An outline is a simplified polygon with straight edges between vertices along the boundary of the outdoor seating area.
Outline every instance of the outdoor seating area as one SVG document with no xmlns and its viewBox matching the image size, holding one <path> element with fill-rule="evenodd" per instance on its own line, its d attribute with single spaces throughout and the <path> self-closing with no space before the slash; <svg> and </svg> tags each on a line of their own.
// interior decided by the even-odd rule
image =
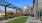
<svg viewBox="0 0 42 23">
<path fill-rule="evenodd" d="M 39 0 L 0 0 L 0 23 L 42 23 L 42 1 L 40 0 L 40 1 Z M 29 3 L 29 2 L 31 2 Z M 40 1 L 41 1 L 41 2 Z"/>
<path fill-rule="evenodd" d="M 0 20 L 12 18 L 20 16 L 22 14 L 20 12 L 18 15 L 17 10 L 19 10 L 22 11 L 19 9 L 22 9 L 14 5 L 3 0 L 0 0 L 0 6 L 4 6 L 5 8 L 4 14 L 5 15 L 0 15 L 1 16 L 0 19 Z M 7 11 L 7 9 L 6 11 L 7 7 L 13 9 L 15 9 L 16 11 L 15 13 L 11 11 Z M 3 17 L 2 18 L 2 16 L 3 16 Z M 20 15 L 19 15 L 19 14 L 20 14 Z"/>
</svg>

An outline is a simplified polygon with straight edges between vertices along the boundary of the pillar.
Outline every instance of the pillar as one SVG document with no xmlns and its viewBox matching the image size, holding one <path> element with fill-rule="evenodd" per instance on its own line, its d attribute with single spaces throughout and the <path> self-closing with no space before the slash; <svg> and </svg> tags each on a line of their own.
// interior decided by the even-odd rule
<svg viewBox="0 0 42 23">
<path fill-rule="evenodd" d="M 35 2 L 33 4 L 34 8 L 33 6 L 33 10 L 34 18 L 35 16 L 37 20 L 38 18 L 38 0 L 34 0 L 33 2 Z"/>
<path fill-rule="evenodd" d="M 17 8 L 16 10 L 16 17 L 17 15 Z"/>
<path fill-rule="evenodd" d="M 5 7 L 5 20 L 7 20 L 8 19 L 6 13 L 6 5 Z"/>
</svg>

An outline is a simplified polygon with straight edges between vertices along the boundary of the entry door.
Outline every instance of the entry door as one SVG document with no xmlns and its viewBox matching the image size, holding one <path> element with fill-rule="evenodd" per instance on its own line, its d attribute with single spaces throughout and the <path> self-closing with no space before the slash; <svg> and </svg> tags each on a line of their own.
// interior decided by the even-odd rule
<svg viewBox="0 0 42 23">
<path fill-rule="evenodd" d="M 38 11 L 38 19 L 42 21 L 42 11 L 40 11 L 42 10 Z"/>
</svg>

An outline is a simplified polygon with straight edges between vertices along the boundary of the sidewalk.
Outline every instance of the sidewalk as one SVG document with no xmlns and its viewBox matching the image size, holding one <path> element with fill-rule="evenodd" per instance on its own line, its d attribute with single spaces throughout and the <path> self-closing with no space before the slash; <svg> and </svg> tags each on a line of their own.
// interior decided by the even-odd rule
<svg viewBox="0 0 42 23">
<path fill-rule="evenodd" d="M 0 21 L 0 23 L 5 23 L 18 18 L 20 17 L 16 17 L 12 19 L 4 20 Z"/>
<path fill-rule="evenodd" d="M 26 22 L 24 23 L 41 23 L 41 21 L 40 20 L 36 20 L 36 18 L 34 17 L 29 16 Z"/>
</svg>

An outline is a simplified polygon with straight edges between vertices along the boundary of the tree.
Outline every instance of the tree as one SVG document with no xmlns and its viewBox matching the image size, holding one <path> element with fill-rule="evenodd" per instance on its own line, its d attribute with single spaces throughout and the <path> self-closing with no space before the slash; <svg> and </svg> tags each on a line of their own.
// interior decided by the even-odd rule
<svg viewBox="0 0 42 23">
<path fill-rule="evenodd" d="M 10 11 L 7 11 L 6 14 L 8 17 L 14 17 L 14 12 Z"/>
</svg>

